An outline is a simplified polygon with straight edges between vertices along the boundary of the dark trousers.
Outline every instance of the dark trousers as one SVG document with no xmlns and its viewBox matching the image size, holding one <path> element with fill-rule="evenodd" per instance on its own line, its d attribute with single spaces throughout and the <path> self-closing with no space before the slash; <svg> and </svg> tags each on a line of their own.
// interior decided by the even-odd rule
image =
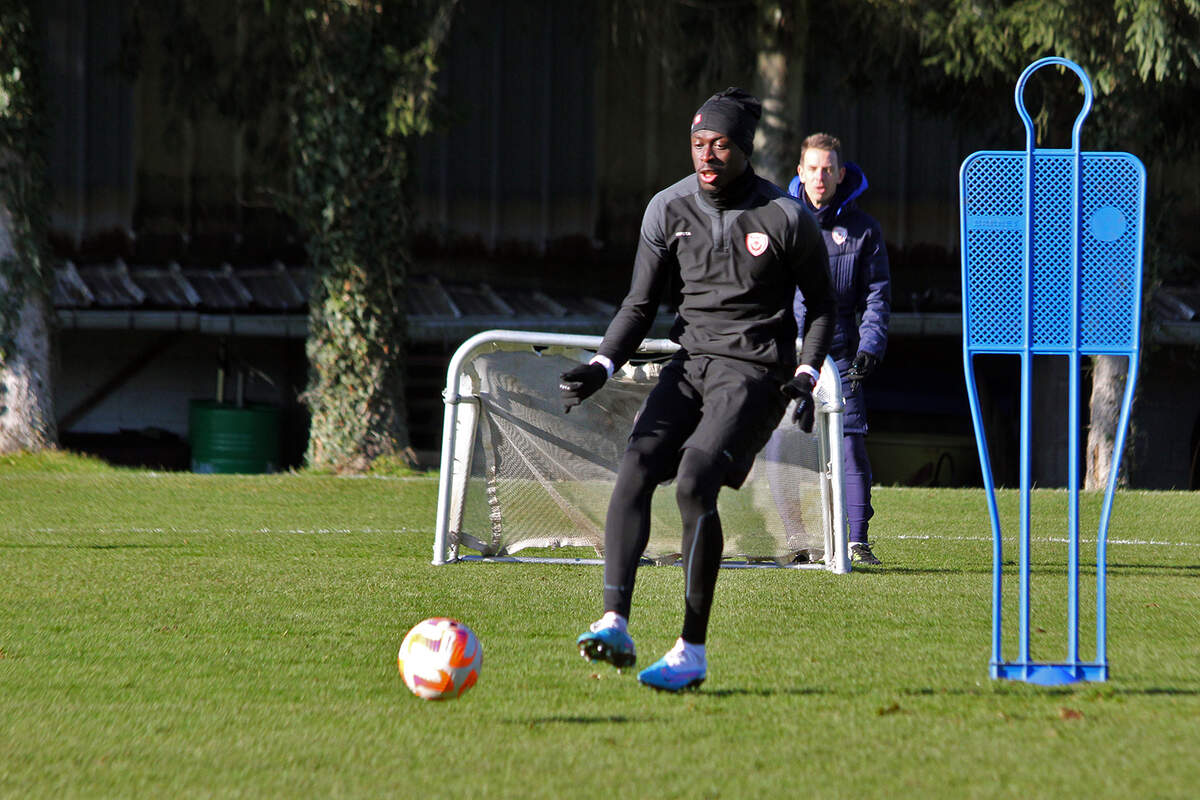
<svg viewBox="0 0 1200 800">
<path fill-rule="evenodd" d="M 869 521 L 873 515 L 873 507 L 871 503 L 872 474 L 865 443 L 865 435 L 861 433 L 846 433 L 843 437 L 843 459 L 846 508 L 850 542 L 867 542 Z"/>
<path fill-rule="evenodd" d="M 724 542 L 716 499 L 723 484 L 737 488 L 744 480 L 755 457 L 776 426 L 787 404 L 780 390 L 781 377 L 777 372 L 743 362 L 714 358 L 691 358 L 681 353 L 666 366 L 639 415 L 621 463 L 606 518 L 604 607 L 629 618 L 637 566 L 649 540 L 651 499 L 656 488 L 663 482 L 676 478 L 676 498 L 682 517 L 682 551 L 685 576 L 685 610 L 682 637 L 690 643 L 704 644 Z"/>
</svg>

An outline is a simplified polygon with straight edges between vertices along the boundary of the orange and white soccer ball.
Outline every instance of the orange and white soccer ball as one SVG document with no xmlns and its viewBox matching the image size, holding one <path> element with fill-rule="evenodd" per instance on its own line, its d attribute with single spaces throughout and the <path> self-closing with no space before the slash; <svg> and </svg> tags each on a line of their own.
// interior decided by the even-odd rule
<svg viewBox="0 0 1200 800">
<path fill-rule="evenodd" d="M 409 689 L 420 698 L 431 700 L 452 699 L 460 696 L 477 682 L 482 664 L 482 646 L 471 629 L 459 621 L 443 617 L 424 619 L 409 631 L 401 644 L 398 655 L 399 671 Z"/>
</svg>

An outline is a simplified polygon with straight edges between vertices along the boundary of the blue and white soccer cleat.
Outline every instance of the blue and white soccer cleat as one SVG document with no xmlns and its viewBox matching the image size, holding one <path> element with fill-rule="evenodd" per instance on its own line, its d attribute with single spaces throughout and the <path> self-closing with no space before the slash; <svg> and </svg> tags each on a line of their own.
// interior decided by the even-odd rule
<svg viewBox="0 0 1200 800">
<path fill-rule="evenodd" d="M 623 618 L 618 622 L 613 614 L 607 613 L 601 619 L 591 624 L 589 630 L 578 637 L 577 644 L 581 656 L 589 661 L 602 661 L 607 662 L 618 668 L 632 667 L 636 662 L 635 645 L 625 626 Z"/>
<path fill-rule="evenodd" d="M 672 649 L 661 659 L 639 673 L 637 677 L 639 682 L 652 688 L 665 691 L 678 692 L 699 687 L 705 681 L 707 669 L 706 657 L 702 646 L 688 646 L 680 637 Z"/>
</svg>

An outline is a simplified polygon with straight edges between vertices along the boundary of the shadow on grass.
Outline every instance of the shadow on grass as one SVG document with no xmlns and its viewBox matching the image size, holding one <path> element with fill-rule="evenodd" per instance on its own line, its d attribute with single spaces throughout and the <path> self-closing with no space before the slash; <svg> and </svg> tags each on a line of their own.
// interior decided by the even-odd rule
<svg viewBox="0 0 1200 800">
<path fill-rule="evenodd" d="M 1075 697 L 1083 699 L 1104 699 L 1123 696 L 1128 697 L 1178 696 L 1183 697 L 1200 696 L 1200 689 L 1171 687 L 1123 688 L 1103 684 L 1083 683 L 1079 685 L 1049 688 L 1020 682 L 998 681 L 986 688 L 976 689 L 937 689 L 929 687 L 898 690 L 901 696 L 973 696 L 1018 695 L 1022 696 Z"/>
<path fill-rule="evenodd" d="M 1107 571 L 1110 576 L 1124 572 L 1135 574 L 1146 574 L 1177 575 L 1181 577 L 1200 577 L 1200 564 L 1146 564 L 1114 563 L 1110 562 L 1107 566 Z M 881 568 L 854 567 L 854 573 L 907 575 L 970 574 L 993 574 L 993 568 L 990 564 L 966 567 L 939 567 L 919 568 L 890 566 Z M 1050 575 L 1065 574 L 1067 567 L 1066 560 L 1059 563 L 1045 563 L 1031 565 L 1031 575 Z M 1007 560 L 1003 563 L 1005 576 L 1016 576 L 1020 564 L 1014 560 Z M 1091 565 L 1081 562 L 1080 573 L 1081 578 L 1095 577 L 1094 558 Z"/>
<path fill-rule="evenodd" d="M 1200 576 L 1200 564 L 1146 564 L 1114 563 L 1110 562 L 1107 567 L 1107 571 L 1111 574 L 1115 571 L 1127 571 L 1137 573 L 1143 573 L 1150 571 L 1157 573 L 1173 574 L 1177 573 L 1182 576 L 1189 577 L 1195 577 Z"/>
<path fill-rule="evenodd" d="M 949 575 L 962 574 L 992 574 L 992 566 L 955 567 L 940 567 L 920 568 L 887 566 L 878 568 L 862 567 L 855 566 L 852 571 L 856 573 L 886 575 L 926 575 L 945 574 Z"/>
<path fill-rule="evenodd" d="M 593 724 L 614 724 L 641 723 L 653 721 L 653 717 L 631 717 L 624 715 L 597 715 L 593 716 L 579 715 L 555 715 L 530 719 L 508 719 L 504 721 L 508 724 L 519 725 L 531 727 L 543 725 L 556 724 L 588 725 Z"/>
<path fill-rule="evenodd" d="M 504 721 L 508 724 L 530 727 L 559 724 L 575 725 L 644 723 L 658 721 L 655 716 L 635 717 L 617 714 L 613 715 L 597 714 L 599 715 L 555 715 L 529 719 L 511 718 Z M 755 697 L 770 698 L 784 696 L 811 696 L 833 694 L 829 689 L 808 687 L 793 689 L 752 689 L 740 688 L 722 689 L 709 691 L 702 689 L 686 691 L 678 694 L 681 699 L 690 698 L 713 698 L 718 700 L 731 697 Z M 660 696 L 671 696 L 670 692 L 658 692 Z"/>
<path fill-rule="evenodd" d="M 718 699 L 728 697 L 759 697 L 768 698 L 786 696 L 804 696 L 827 695 L 832 693 L 829 689 L 814 687 L 805 687 L 803 688 L 766 689 L 758 689 L 736 688 L 708 690 L 700 689 L 692 693 L 696 695 L 713 697 Z"/>
</svg>

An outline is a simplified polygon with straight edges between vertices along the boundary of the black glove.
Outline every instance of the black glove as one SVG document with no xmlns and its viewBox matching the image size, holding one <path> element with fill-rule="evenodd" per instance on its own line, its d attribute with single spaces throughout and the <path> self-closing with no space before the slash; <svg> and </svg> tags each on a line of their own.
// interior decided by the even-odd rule
<svg viewBox="0 0 1200 800">
<path fill-rule="evenodd" d="M 847 373 L 847 377 L 852 384 L 852 390 L 857 390 L 860 383 L 873 373 L 880 361 L 879 358 L 865 351 L 862 351 L 857 353 Z"/>
<path fill-rule="evenodd" d="M 608 377 L 607 369 L 601 364 L 595 363 L 579 365 L 561 374 L 559 387 L 564 407 L 564 413 L 569 413 L 571 408 L 578 405 L 602 387 Z"/>
<path fill-rule="evenodd" d="M 793 419 L 805 433 L 809 433 L 813 430 L 814 416 L 814 402 L 812 394 L 813 382 L 811 376 L 804 374 L 800 374 L 781 386 L 782 393 L 796 402 L 793 414 Z"/>
</svg>

